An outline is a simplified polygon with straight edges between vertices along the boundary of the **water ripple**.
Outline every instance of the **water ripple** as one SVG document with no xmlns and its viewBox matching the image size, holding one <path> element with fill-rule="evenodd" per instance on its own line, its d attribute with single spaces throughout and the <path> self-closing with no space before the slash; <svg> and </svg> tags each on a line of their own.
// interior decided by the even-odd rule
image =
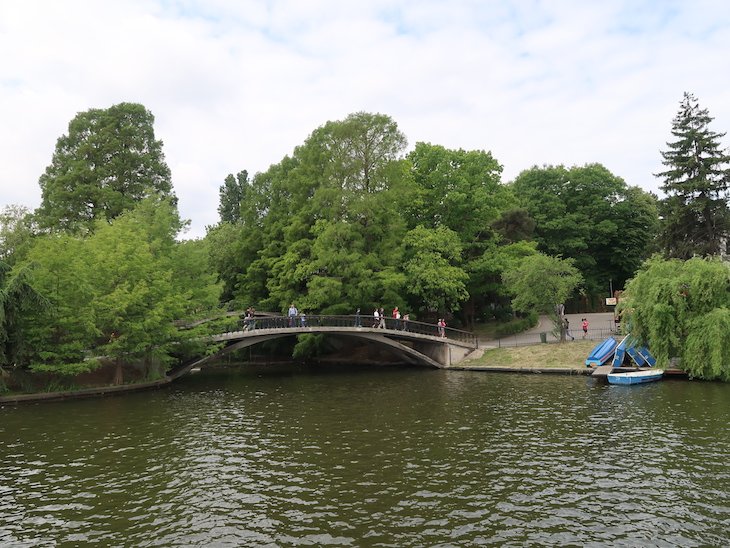
<svg viewBox="0 0 730 548">
<path fill-rule="evenodd" d="M 104 545 L 357 546 L 566 545 L 721 546 L 730 544 L 730 433 L 730 385 L 667 382 L 645 387 L 618 390 L 581 378 L 516 376 L 417 370 L 340 370 L 311 374 L 280 370 L 201 373 L 168 390 L 114 398 L 0 409 L 3 465 L 0 486 L 0 546 L 48 546 L 96 543 Z"/>
</svg>

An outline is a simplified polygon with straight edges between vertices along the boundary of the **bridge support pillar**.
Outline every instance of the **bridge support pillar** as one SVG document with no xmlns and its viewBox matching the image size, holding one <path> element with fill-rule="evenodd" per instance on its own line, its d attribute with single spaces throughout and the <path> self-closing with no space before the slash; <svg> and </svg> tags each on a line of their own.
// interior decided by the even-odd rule
<svg viewBox="0 0 730 548">
<path fill-rule="evenodd" d="M 468 348 L 458 345 L 452 345 L 447 342 L 414 341 L 413 346 L 414 349 L 435 361 L 443 367 L 448 367 L 459 363 L 469 354 L 475 349 Z"/>
</svg>

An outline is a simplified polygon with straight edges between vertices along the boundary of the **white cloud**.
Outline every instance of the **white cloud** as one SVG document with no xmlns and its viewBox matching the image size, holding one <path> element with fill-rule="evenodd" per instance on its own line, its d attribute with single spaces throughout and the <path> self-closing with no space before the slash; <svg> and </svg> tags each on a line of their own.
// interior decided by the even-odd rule
<svg viewBox="0 0 730 548">
<path fill-rule="evenodd" d="M 426 141 L 454 148 L 490 150 L 504 166 L 505 181 L 532 165 L 600 162 L 629 183 L 656 190 L 655 172 L 683 91 L 692 91 L 715 118 L 714 130 L 730 131 L 729 75 L 730 5 L 723 2 L 583 2 L 575 0 L 479 2 L 475 0 L 355 2 L 274 0 L 156 1 L 28 0 L 0 4 L 0 51 L 11 52 L 0 57 L 0 206 L 14 202 L 35 208 L 41 200 L 37 180 L 50 161 L 55 143 L 77 112 L 127 101 L 143 103 L 156 117 L 156 135 L 163 140 L 182 214 L 192 220 L 191 236 L 202 236 L 205 225 L 217 222 L 218 188 L 227 174 L 246 169 L 253 174 L 279 161 L 321 124 L 360 110 L 390 114 L 412 143 Z"/>
</svg>

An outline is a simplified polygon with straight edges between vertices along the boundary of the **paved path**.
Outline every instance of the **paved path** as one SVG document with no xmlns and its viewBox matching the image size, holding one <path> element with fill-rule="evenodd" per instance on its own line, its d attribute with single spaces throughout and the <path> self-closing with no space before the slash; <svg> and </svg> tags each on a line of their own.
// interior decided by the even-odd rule
<svg viewBox="0 0 730 548">
<path fill-rule="evenodd" d="M 540 333 L 545 333 L 547 342 L 553 342 L 559 340 L 559 333 L 557 336 L 553 333 L 554 325 L 552 321 L 547 315 L 543 315 L 536 326 L 524 332 L 514 335 L 495 340 L 480 340 L 480 348 L 490 348 L 510 346 L 521 346 L 541 343 Z M 583 317 L 589 321 L 589 330 L 586 339 L 597 340 L 602 340 L 612 335 L 615 328 L 613 312 L 606 313 L 565 314 L 569 321 L 571 334 L 578 340 L 584 338 L 581 326 Z"/>
</svg>

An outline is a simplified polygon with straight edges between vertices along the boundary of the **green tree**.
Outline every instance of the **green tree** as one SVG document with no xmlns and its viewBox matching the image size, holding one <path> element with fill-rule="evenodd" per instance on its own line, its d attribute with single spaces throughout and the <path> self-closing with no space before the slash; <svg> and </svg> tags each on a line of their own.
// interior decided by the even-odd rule
<svg viewBox="0 0 730 548">
<path fill-rule="evenodd" d="M 230 297 L 240 306 L 257 305 L 259 309 L 282 310 L 295 300 L 299 307 L 311 311 L 333 313 L 352 312 L 356 306 L 367 307 L 401 298 L 403 283 L 400 243 L 405 232 L 402 209 L 409 199 L 411 191 L 408 164 L 400 156 L 407 141 L 393 120 L 384 115 L 359 112 L 339 121 L 331 121 L 316 129 L 294 153 L 253 178 L 241 203 L 239 224 L 222 223 L 208 231 L 213 262 L 225 286 L 224 299 Z"/>
<path fill-rule="evenodd" d="M 408 156 L 415 187 L 414 198 L 407 203 L 404 211 L 410 229 L 420 226 L 427 228 L 447 227 L 457 233 L 461 242 L 464 271 L 469 275 L 466 284 L 468 297 L 461 307 L 464 325 L 471 326 L 479 309 L 499 298 L 501 272 L 492 269 L 498 262 L 492 260 L 501 242 L 493 223 L 498 220 L 505 211 L 516 207 L 517 203 L 510 189 L 500 184 L 502 167 L 489 152 L 478 150 L 469 151 L 448 149 L 443 146 L 417 142 L 415 149 Z"/>
<path fill-rule="evenodd" d="M 503 278 L 508 290 L 513 296 L 512 305 L 514 310 L 525 313 L 533 311 L 539 314 L 546 314 L 550 316 L 557 330 L 561 332 L 561 340 L 564 336 L 561 323 L 561 319 L 558 315 L 556 305 L 562 304 L 580 285 L 583 279 L 572 259 L 562 259 L 538 253 L 526 257 L 504 272 Z"/>
<path fill-rule="evenodd" d="M 460 303 L 469 297 L 466 288 L 468 275 L 460 266 L 462 249 L 459 234 L 443 226 L 431 229 L 419 226 L 407 233 L 404 240 L 406 284 L 407 291 L 421 303 L 420 310 L 428 312 L 446 313 L 458 309 Z"/>
<path fill-rule="evenodd" d="M 21 365 L 70 375 L 94 369 L 100 364 L 94 360 L 87 360 L 87 351 L 95 346 L 99 335 L 93 308 L 96 295 L 91 279 L 92 270 L 96 267 L 88 258 L 88 247 L 84 239 L 67 234 L 49 234 L 40 236 L 36 239 L 26 261 L 21 267 L 31 269 L 33 286 L 48 300 L 49 306 L 35 313 L 26 315 L 24 322 L 32 351 L 26 356 Z"/>
<path fill-rule="evenodd" d="M 9 365 L 16 365 L 27 351 L 27 341 L 22 324 L 22 315 L 32 311 L 41 310 L 46 307 L 47 301 L 32 284 L 29 267 L 20 268 L 12 272 L 9 264 L 0 261 L 0 368 Z M 0 377 L 0 388 L 4 387 L 1 375 Z"/>
<path fill-rule="evenodd" d="M 170 345 L 176 342 L 178 334 L 173 322 L 185 314 L 189 293 L 178 294 L 169 253 L 171 243 L 165 236 L 161 237 L 149 229 L 148 216 L 137 209 L 117 217 L 113 224 L 99 225 L 94 236 L 89 241 L 90 246 L 88 258 L 93 268 L 91 279 L 96 294 L 91 306 L 96 326 L 100 336 L 95 352 L 117 363 L 116 383 L 122 383 L 122 364 L 143 359 L 169 361 Z"/>
<path fill-rule="evenodd" d="M 221 222 L 236 223 L 240 221 L 241 217 L 241 205 L 244 201 L 249 184 L 247 171 L 243 170 L 236 175 L 229 174 L 225 179 L 224 184 L 219 187 L 219 202 L 218 211 Z"/>
<path fill-rule="evenodd" d="M 646 262 L 644 266 L 628 284 L 619 304 L 623 324 L 627 326 L 632 335 L 647 345 L 656 357 L 659 366 L 666 367 L 673 356 L 680 358 L 681 367 L 697 378 L 730 380 L 730 265 L 719 260 L 695 258 L 685 261 L 674 259 L 667 260 L 657 256 Z"/>
<path fill-rule="evenodd" d="M 26 207 L 14 205 L 10 205 L 3 208 L 0 214 L 0 260 L 4 261 L 11 266 L 18 262 L 22 261 L 30 246 L 35 232 L 31 213 Z"/>
<path fill-rule="evenodd" d="M 662 202 L 663 220 L 661 234 L 661 243 L 665 256 L 686 259 L 695 255 L 704 256 L 724 254 L 728 252 L 728 238 L 730 234 L 730 210 L 728 206 L 728 190 L 730 186 L 730 156 L 721 148 L 720 139 L 727 134 L 711 131 L 709 126 L 713 119 L 706 109 L 701 109 L 696 98 L 691 94 L 685 92 L 679 111 L 673 120 L 671 133 L 677 139 L 667 143 L 668 150 L 660 152 L 667 170 L 655 175 L 663 180 L 662 189 L 667 196 Z"/>
<path fill-rule="evenodd" d="M 61 230 L 79 233 L 91 231 L 96 220 L 110 221 L 148 196 L 173 197 L 170 171 L 164 160 L 161 141 L 155 139 L 153 127 L 154 116 L 140 104 L 122 103 L 106 109 L 94 109 L 78 114 L 69 124 L 68 133 L 58 139 L 52 161 L 39 180 L 43 198 L 36 214 L 39 225 L 46 230 Z"/>
<path fill-rule="evenodd" d="M 548 255 L 572 258 L 584 278 L 587 294 L 604 297 L 611 281 L 616 288 L 621 288 L 650 254 L 658 227 L 658 215 L 655 197 L 636 187 L 631 187 L 600 164 L 590 164 L 585 166 L 568 168 L 557 166 L 534 167 L 521 173 L 510 186 L 535 224 L 534 237 L 538 244 L 538 250 Z"/>
<path fill-rule="evenodd" d="M 111 222 L 99 220 L 92 233 L 84 237 L 68 234 L 48 234 L 38 238 L 28 256 L 27 264 L 33 266 L 33 285 L 50 300 L 51 306 L 42 313 L 27 315 L 25 319 L 35 352 L 26 359 L 32 369 L 70 375 L 96 368 L 102 358 L 117 363 L 117 382 L 123 382 L 123 364 L 144 361 L 150 364 L 166 365 L 181 335 L 174 326 L 174 320 L 199 314 L 215 305 L 217 298 L 217 288 L 213 275 L 207 272 L 207 250 L 202 243 L 190 242 L 179 243 L 175 239 L 183 224 L 172 201 L 150 197 L 142 201 L 134 209 L 123 213 Z M 150 375 L 162 374 L 161 368 L 149 370 Z"/>
</svg>

